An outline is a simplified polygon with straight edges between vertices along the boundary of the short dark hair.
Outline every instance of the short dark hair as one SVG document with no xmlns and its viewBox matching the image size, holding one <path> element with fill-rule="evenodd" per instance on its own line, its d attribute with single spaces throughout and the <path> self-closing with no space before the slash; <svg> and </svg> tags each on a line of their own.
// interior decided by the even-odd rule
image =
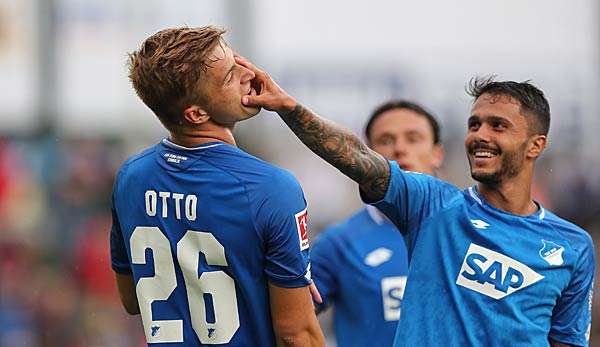
<svg viewBox="0 0 600 347">
<path fill-rule="evenodd" d="M 496 76 L 487 76 L 483 77 L 475 77 L 470 80 L 466 88 L 466 92 L 476 100 L 484 93 L 489 93 L 493 95 L 503 95 L 511 97 L 519 101 L 521 110 L 521 113 L 533 116 L 530 122 L 528 116 L 528 122 L 530 133 L 536 134 L 547 135 L 550 127 L 550 109 L 549 104 L 543 92 L 539 89 L 530 83 L 532 81 L 528 80 L 522 82 L 508 81 L 495 81 Z"/>
<path fill-rule="evenodd" d="M 373 111 L 366 124 L 364 131 L 365 136 L 368 141 L 370 141 L 370 133 L 375 120 L 381 116 L 384 113 L 390 110 L 399 109 L 406 109 L 411 110 L 420 115 L 426 118 L 432 131 L 434 144 L 439 144 L 441 140 L 440 137 L 440 126 L 437 120 L 433 115 L 418 104 L 405 100 L 392 100 L 382 104 Z"/>
<path fill-rule="evenodd" d="M 181 122 L 181 114 L 185 107 L 195 103 L 201 103 L 201 96 L 198 92 L 199 84 L 203 82 L 202 75 L 211 64 L 209 55 L 215 47 L 223 42 L 222 36 L 225 30 L 211 26 L 206 26 L 195 28 L 182 27 L 162 30 L 146 39 L 142 44 L 140 49 L 129 54 L 128 68 L 130 80 L 138 96 L 158 117 L 165 126 L 170 130 Z"/>
</svg>

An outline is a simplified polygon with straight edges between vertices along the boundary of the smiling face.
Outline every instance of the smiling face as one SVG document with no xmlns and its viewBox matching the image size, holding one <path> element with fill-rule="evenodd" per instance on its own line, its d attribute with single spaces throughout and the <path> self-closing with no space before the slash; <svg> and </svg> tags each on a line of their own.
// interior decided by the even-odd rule
<svg viewBox="0 0 600 347">
<path fill-rule="evenodd" d="M 402 169 L 430 174 L 434 173 L 441 165 L 443 157 L 443 152 L 440 144 L 435 144 L 432 127 L 426 117 L 410 109 L 402 108 L 396 108 L 384 112 L 374 121 L 369 132 L 369 143 L 372 149 L 381 154 L 387 159 L 396 161 Z"/>
<path fill-rule="evenodd" d="M 244 106 L 241 100 L 244 95 L 256 95 L 256 92 L 252 85 L 252 81 L 255 77 L 254 72 L 240 65 L 235 62 L 232 49 L 223 42 L 219 43 L 208 56 L 210 63 L 206 71 L 206 79 L 200 89 L 205 104 L 200 106 L 214 122 L 226 126 L 233 126 L 236 122 L 247 119 L 257 114 L 261 108 Z"/>
<path fill-rule="evenodd" d="M 540 150 L 535 149 L 540 145 L 536 140 L 539 136 L 529 134 L 529 129 L 526 117 L 522 114 L 519 102 L 509 96 L 484 93 L 474 103 L 468 123 L 468 131 L 465 141 L 465 147 L 473 179 L 485 184 L 496 185 L 516 176 L 522 172 L 529 159 L 535 159 L 543 147 L 544 142 Z"/>
</svg>

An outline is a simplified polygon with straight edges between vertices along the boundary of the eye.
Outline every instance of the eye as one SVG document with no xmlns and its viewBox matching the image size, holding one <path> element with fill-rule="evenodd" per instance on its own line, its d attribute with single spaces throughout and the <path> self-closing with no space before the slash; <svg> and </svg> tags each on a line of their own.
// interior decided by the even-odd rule
<svg viewBox="0 0 600 347">
<path fill-rule="evenodd" d="M 412 144 L 420 142 L 421 138 L 419 135 L 415 134 L 411 134 L 406 137 L 408 143 Z"/>
<path fill-rule="evenodd" d="M 383 136 L 379 138 L 375 141 L 375 142 L 380 145 L 389 145 L 394 143 L 394 138 L 391 136 Z"/>
<path fill-rule="evenodd" d="M 478 129 L 480 126 L 481 125 L 479 121 L 477 120 L 469 120 L 468 123 L 468 129 L 473 131 Z"/>
<path fill-rule="evenodd" d="M 496 130 L 503 130 L 507 127 L 506 126 L 503 122 L 499 121 L 493 121 L 491 125 Z"/>
</svg>

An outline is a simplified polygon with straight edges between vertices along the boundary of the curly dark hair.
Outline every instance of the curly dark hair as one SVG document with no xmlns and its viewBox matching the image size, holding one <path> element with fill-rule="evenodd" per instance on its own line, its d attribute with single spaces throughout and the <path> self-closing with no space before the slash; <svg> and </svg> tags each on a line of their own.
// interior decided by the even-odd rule
<svg viewBox="0 0 600 347">
<path fill-rule="evenodd" d="M 475 77 L 471 79 L 466 87 L 466 92 L 476 100 L 483 94 L 488 93 L 494 95 L 503 95 L 511 97 L 519 101 L 522 114 L 527 116 L 530 133 L 534 134 L 547 135 L 550 127 L 550 109 L 549 104 L 543 92 L 539 89 L 530 83 L 532 81 L 528 80 L 522 82 L 508 81 L 496 81 L 496 76 L 486 76 L 484 77 Z"/>
<path fill-rule="evenodd" d="M 365 126 L 364 133 L 367 140 L 370 141 L 370 134 L 374 121 L 387 111 L 397 109 L 406 109 L 411 110 L 425 118 L 428 122 L 432 131 L 434 144 L 439 144 L 441 140 L 440 137 L 440 126 L 436 118 L 432 114 L 416 103 L 405 100 L 391 100 L 377 107 L 370 116 Z"/>
</svg>

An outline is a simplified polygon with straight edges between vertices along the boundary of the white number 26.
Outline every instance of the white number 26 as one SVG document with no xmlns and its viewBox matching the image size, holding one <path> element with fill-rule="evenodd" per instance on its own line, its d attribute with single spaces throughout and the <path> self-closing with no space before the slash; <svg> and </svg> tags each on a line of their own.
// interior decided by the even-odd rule
<svg viewBox="0 0 600 347">
<path fill-rule="evenodd" d="M 234 279 L 222 271 L 205 272 L 198 276 L 198 266 L 200 258 L 200 252 L 204 254 L 208 265 L 228 266 L 225 256 L 225 249 L 211 233 L 188 230 L 177 244 L 177 259 L 183 274 L 189 307 L 192 326 L 201 344 L 223 344 L 229 342 L 240 326 Z M 130 240 L 132 264 L 146 264 L 145 251 L 149 248 L 153 251 L 155 276 L 140 278 L 136 286 L 136 291 L 146 337 L 148 343 L 168 343 L 183 342 L 183 323 L 182 319 L 170 320 L 154 320 L 152 312 L 152 302 L 160 300 L 167 300 L 177 286 L 176 274 L 169 241 L 158 227 L 139 227 L 135 229 Z M 214 322 L 207 321 L 204 296 L 205 292 L 211 295 L 214 308 Z"/>
</svg>

